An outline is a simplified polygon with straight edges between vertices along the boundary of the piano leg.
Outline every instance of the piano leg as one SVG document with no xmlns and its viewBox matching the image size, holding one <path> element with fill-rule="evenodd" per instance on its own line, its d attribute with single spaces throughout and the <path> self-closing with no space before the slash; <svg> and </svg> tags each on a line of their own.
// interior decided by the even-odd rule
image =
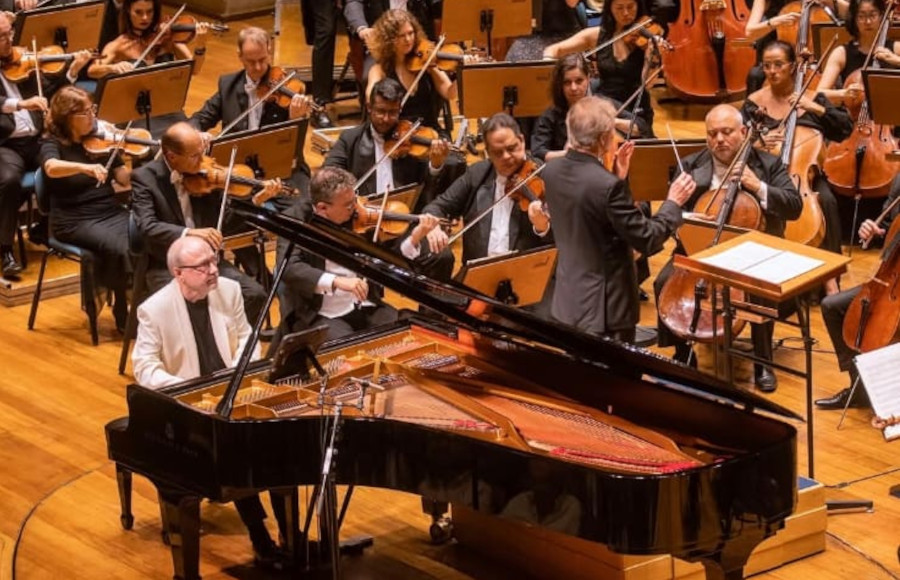
<svg viewBox="0 0 900 580">
<path fill-rule="evenodd" d="M 436 545 L 444 544 L 452 538 L 453 532 L 452 520 L 446 515 L 449 510 L 449 503 L 444 501 L 437 500 L 422 496 L 422 506 L 423 512 L 431 516 L 432 522 L 429 528 L 429 533 L 432 543 Z"/>
<path fill-rule="evenodd" d="M 196 496 L 184 495 L 160 490 L 159 495 L 161 511 L 165 514 L 173 562 L 175 580 L 199 580 L 200 504 L 200 498 Z"/>
<path fill-rule="evenodd" d="M 134 520 L 131 507 L 132 489 L 132 472 L 118 463 L 116 465 L 116 474 L 120 503 L 121 514 L 120 519 L 122 527 L 126 530 L 131 530 L 133 526 Z"/>
<path fill-rule="evenodd" d="M 744 568 L 752 552 L 770 533 L 766 533 L 764 527 L 753 529 L 746 528 L 737 538 L 725 542 L 721 551 L 717 552 L 714 556 L 701 558 L 700 559 L 704 566 L 707 580 L 742 580 L 744 576 Z"/>
<path fill-rule="evenodd" d="M 273 489 L 270 493 L 270 498 L 273 504 L 273 511 L 276 515 L 276 519 L 279 519 L 279 510 L 282 514 L 284 529 L 279 529 L 282 536 L 283 546 L 291 555 L 297 569 L 302 569 L 307 561 L 307 545 L 306 536 L 300 531 L 299 514 L 299 496 L 297 487 L 282 489 Z M 276 506 L 277 501 L 280 505 Z"/>
</svg>

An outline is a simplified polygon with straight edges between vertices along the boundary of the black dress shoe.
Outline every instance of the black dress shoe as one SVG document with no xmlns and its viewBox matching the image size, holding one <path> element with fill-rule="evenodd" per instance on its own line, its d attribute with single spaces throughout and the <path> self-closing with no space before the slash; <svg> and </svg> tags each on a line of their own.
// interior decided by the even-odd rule
<svg viewBox="0 0 900 580">
<path fill-rule="evenodd" d="M 649 301 L 649 296 L 646 291 L 645 291 L 641 288 L 639 288 L 639 298 L 641 302 L 645 302 Z"/>
<path fill-rule="evenodd" d="M 841 410 L 846 406 L 853 408 L 865 408 L 869 407 L 869 401 L 862 387 L 857 387 L 851 399 L 851 388 L 845 388 L 834 395 L 830 397 L 815 400 L 816 407 L 823 410 Z"/>
<path fill-rule="evenodd" d="M 16 277 L 21 273 L 23 269 L 21 265 L 17 262 L 13 253 L 11 250 L 4 250 L 2 253 L 2 275 L 7 278 Z"/>
<path fill-rule="evenodd" d="M 288 553 L 273 544 L 273 546 L 262 551 L 254 550 L 254 565 L 259 568 L 272 571 L 280 571 L 292 568 L 293 563 Z"/>
<path fill-rule="evenodd" d="M 777 379 L 774 373 L 770 367 L 760 365 L 755 367 L 755 384 L 759 390 L 765 393 L 770 393 L 775 391 L 777 387 Z"/>
<path fill-rule="evenodd" d="M 330 128 L 334 126 L 334 124 L 327 113 L 323 105 L 322 108 L 312 114 L 311 121 L 314 127 L 318 129 L 323 129 Z"/>
</svg>

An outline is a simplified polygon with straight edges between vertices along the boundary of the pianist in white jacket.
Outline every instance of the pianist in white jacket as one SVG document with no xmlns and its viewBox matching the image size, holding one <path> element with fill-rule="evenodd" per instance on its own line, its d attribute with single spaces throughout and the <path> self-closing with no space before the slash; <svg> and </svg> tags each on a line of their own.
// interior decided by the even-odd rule
<svg viewBox="0 0 900 580">
<path fill-rule="evenodd" d="M 173 242 L 167 253 L 168 268 L 175 279 L 142 303 L 138 310 L 138 332 L 132 355 L 134 375 L 137 383 L 146 387 L 156 389 L 213 372 L 235 365 L 251 333 L 245 313 L 239 283 L 219 276 L 216 253 L 203 238 L 187 235 Z M 256 344 L 253 359 L 260 358 L 260 346 Z"/>
</svg>

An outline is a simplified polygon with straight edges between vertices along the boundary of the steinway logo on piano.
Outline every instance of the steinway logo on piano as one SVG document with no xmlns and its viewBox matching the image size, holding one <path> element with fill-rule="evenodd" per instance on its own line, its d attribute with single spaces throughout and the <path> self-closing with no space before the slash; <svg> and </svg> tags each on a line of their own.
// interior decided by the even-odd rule
<svg viewBox="0 0 900 580">
<path fill-rule="evenodd" d="M 167 448 L 180 455 L 191 458 L 199 458 L 200 454 L 196 448 L 184 443 L 176 440 L 175 433 L 175 429 L 172 423 L 166 423 L 162 434 L 155 432 L 145 432 L 144 435 L 146 440 L 151 444 Z"/>
</svg>

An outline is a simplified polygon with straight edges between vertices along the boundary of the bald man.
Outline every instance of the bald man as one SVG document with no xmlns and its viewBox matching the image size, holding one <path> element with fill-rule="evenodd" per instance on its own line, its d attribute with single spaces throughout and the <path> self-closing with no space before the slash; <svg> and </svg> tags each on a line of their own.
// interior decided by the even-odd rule
<svg viewBox="0 0 900 580">
<path fill-rule="evenodd" d="M 684 208 L 692 211 L 697 199 L 702 193 L 715 188 L 727 178 L 727 169 L 738 153 L 748 131 L 738 109 L 725 103 L 712 108 L 705 118 L 707 148 L 683 159 L 683 170 L 693 176 L 698 188 Z M 742 188 L 758 200 L 764 213 L 767 233 L 783 237 L 786 221 L 797 219 L 802 209 L 802 199 L 778 157 L 754 148 L 750 153 L 746 167 L 740 174 L 732 177 L 740 180 Z M 774 322 L 752 325 L 754 354 L 763 359 L 772 361 L 772 337 Z M 696 364 L 693 352 L 688 344 L 667 330 L 664 324 L 659 323 L 659 346 L 676 346 L 675 359 L 690 364 Z M 778 381 L 769 366 L 754 364 L 754 382 L 762 392 L 773 392 Z M 654 283 L 654 291 L 658 297 L 672 270 L 671 262 L 662 269 Z M 676 252 L 684 252 L 679 247 Z"/>
<path fill-rule="evenodd" d="M 191 195 L 182 184 L 183 176 L 199 172 L 206 147 L 200 133 L 192 126 L 183 122 L 172 125 L 161 138 L 162 156 L 134 171 L 132 175 L 132 207 L 138 227 L 148 247 L 150 262 L 147 274 L 147 282 L 151 292 L 163 287 L 172 277 L 166 266 L 166 253 L 172 242 L 183 237 L 195 237 L 203 240 L 216 252 L 223 243 L 222 233 L 216 229 L 222 200 L 220 191 L 200 196 Z M 240 284 L 247 315 L 251 321 L 256 322 L 265 302 L 266 293 L 257 281 L 240 271 L 231 263 L 221 259 L 218 265 L 219 272 L 222 276 L 236 281 Z M 265 181 L 265 187 L 253 196 L 253 202 L 260 205 L 280 191 L 280 180 Z"/>
</svg>

